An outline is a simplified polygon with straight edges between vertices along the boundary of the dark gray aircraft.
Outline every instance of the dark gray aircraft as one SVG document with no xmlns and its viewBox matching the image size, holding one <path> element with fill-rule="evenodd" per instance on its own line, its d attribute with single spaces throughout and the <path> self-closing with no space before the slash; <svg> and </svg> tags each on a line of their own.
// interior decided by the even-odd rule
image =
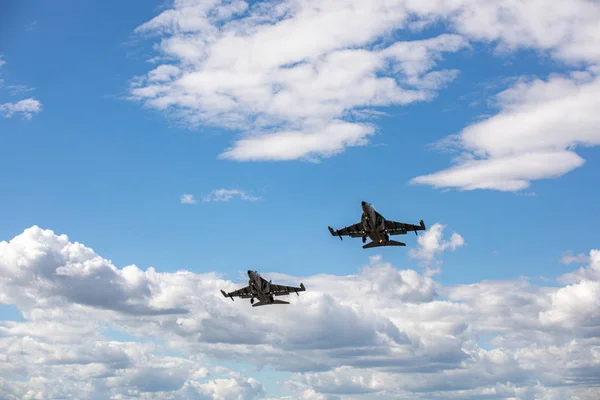
<svg viewBox="0 0 600 400">
<path fill-rule="evenodd" d="M 248 270 L 249 285 L 243 288 L 227 293 L 221 290 L 222 296 L 229 297 L 233 302 L 233 297 L 239 297 L 243 299 L 250 298 L 250 301 L 253 307 L 274 304 L 289 304 L 289 302 L 274 299 L 274 296 L 288 295 L 294 291 L 299 296 L 298 292 L 306 290 L 302 282 L 299 288 L 281 285 L 272 284 L 270 280 L 266 281 L 257 271 Z M 260 301 L 254 305 L 254 298 L 256 298 Z"/>
<path fill-rule="evenodd" d="M 389 235 L 394 235 L 405 234 L 409 231 L 414 231 L 417 236 L 417 230 L 427 230 L 422 219 L 419 225 L 409 224 L 388 220 L 378 213 L 370 203 L 363 201 L 361 203 L 362 211 L 361 222 L 355 224 L 335 231 L 329 226 L 328 228 L 332 236 L 338 236 L 342 241 L 342 236 L 346 235 L 353 238 L 362 237 L 362 242 L 365 243 L 368 236 L 372 241 L 362 246 L 364 248 L 368 248 L 384 246 L 407 246 L 404 243 L 389 239 Z"/>
</svg>

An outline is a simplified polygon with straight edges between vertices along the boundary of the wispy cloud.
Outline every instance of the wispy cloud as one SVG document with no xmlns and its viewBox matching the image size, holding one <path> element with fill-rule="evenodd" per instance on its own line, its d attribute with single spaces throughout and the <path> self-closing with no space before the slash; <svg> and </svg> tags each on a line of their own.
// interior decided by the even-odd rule
<svg viewBox="0 0 600 400">
<path fill-rule="evenodd" d="M 460 154 L 455 160 L 455 165 L 445 170 L 427 175 L 415 177 L 411 183 L 431 185 L 440 188 L 455 188 L 463 190 L 488 189 L 517 192 L 528 188 L 533 180 L 559 177 L 583 165 L 586 161 L 574 151 L 576 146 L 600 146 L 600 78 L 591 70 L 583 73 L 569 76 L 553 76 L 546 81 L 537 79 L 522 81 L 497 95 L 496 100 L 501 110 L 498 114 L 467 127 L 457 136 L 452 136 L 448 141 Z"/>
<path fill-rule="evenodd" d="M 35 90 L 35 88 L 31 88 L 26 85 L 11 85 L 7 87 L 7 88 L 12 96 L 18 95 L 33 91 Z"/>
<path fill-rule="evenodd" d="M 40 101 L 39 101 L 31 97 L 15 102 L 9 102 L 0 104 L 0 112 L 5 118 L 9 118 L 16 114 L 22 114 L 27 119 L 31 119 L 33 115 L 39 113 L 42 109 Z M 10 85 L 8 88 L 10 94 L 14 96 L 34 90 L 25 85 Z M 3 54 L 0 54 L 0 68 L 2 68 L 6 63 L 3 58 Z M 5 80 L 0 77 L 0 88 L 4 86 Z"/>
<path fill-rule="evenodd" d="M 220 189 L 216 189 L 212 191 L 207 195 L 203 199 L 204 202 L 227 202 L 235 198 L 238 198 L 245 201 L 256 201 L 261 200 L 261 197 L 254 196 L 249 194 L 242 190 L 236 189 L 226 189 L 222 188 Z"/>
<path fill-rule="evenodd" d="M 582 253 L 576 254 L 578 255 L 573 255 L 573 251 L 567 251 L 563 253 L 561 257 L 560 262 L 565 264 L 578 263 L 586 263 L 590 261 L 590 256 Z"/>
<path fill-rule="evenodd" d="M 182 204 L 195 204 L 197 203 L 196 199 L 194 199 L 192 194 L 183 194 L 180 198 L 181 205 Z"/>
<path fill-rule="evenodd" d="M 33 21 L 25 25 L 25 31 L 30 32 L 34 31 L 36 28 L 38 23 L 37 19 L 36 21 Z"/>
<path fill-rule="evenodd" d="M 0 70 L 6 63 L 6 61 L 4 61 L 3 56 L 4 58 L 3 54 L 0 54 Z M 4 79 L 2 78 L 0 78 L 0 87 L 1 89 L 4 85 Z M 2 72 L 0 72 L 0 77 L 2 76 Z"/>
</svg>

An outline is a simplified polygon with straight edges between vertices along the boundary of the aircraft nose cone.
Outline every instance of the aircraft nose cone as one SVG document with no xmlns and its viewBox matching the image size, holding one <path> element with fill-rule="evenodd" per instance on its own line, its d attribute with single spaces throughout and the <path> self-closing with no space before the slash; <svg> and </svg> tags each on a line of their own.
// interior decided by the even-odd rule
<svg viewBox="0 0 600 400">
<path fill-rule="evenodd" d="M 247 273 L 249 275 L 251 275 L 252 271 L 250 270 L 248 270 Z"/>
<path fill-rule="evenodd" d="M 361 204 L 362 205 L 364 206 L 366 203 L 365 201 L 362 201 Z"/>
</svg>

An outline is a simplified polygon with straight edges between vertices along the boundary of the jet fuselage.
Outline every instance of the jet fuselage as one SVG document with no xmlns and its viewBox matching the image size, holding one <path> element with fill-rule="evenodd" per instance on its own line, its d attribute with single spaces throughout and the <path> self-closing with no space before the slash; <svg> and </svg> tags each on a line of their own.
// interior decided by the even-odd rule
<svg viewBox="0 0 600 400">
<path fill-rule="evenodd" d="M 256 271 L 248 270 L 249 284 L 250 289 L 252 293 L 260 302 L 264 302 L 268 304 L 272 303 L 274 299 L 270 292 L 270 283 L 260 276 L 260 274 Z M 251 299 L 251 303 L 253 303 L 255 299 Z"/>
<path fill-rule="evenodd" d="M 364 201 L 361 202 L 362 212 L 361 220 L 363 228 L 363 244 L 366 240 L 366 236 L 376 243 L 386 243 L 389 239 L 385 227 L 385 219 L 379 214 L 375 210 L 372 204 Z"/>
</svg>

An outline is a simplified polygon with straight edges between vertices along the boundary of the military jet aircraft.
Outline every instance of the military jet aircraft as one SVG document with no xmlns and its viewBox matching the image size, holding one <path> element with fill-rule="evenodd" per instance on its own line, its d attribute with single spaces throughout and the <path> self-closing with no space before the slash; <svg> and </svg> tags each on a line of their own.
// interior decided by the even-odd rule
<svg viewBox="0 0 600 400">
<path fill-rule="evenodd" d="M 250 301 L 253 307 L 274 304 L 289 304 L 289 302 L 280 300 L 275 300 L 273 296 L 288 295 L 292 292 L 294 292 L 299 296 L 298 292 L 306 290 L 302 282 L 299 288 L 281 285 L 272 284 L 270 280 L 266 281 L 257 271 L 248 270 L 247 272 L 249 279 L 249 285 L 240 289 L 227 293 L 222 290 L 221 291 L 224 297 L 229 297 L 233 302 L 233 297 L 239 297 L 243 299 L 250 298 Z M 260 301 L 254 305 L 254 299 L 256 298 Z"/>
<path fill-rule="evenodd" d="M 328 228 L 332 236 L 338 236 L 342 241 L 342 236 L 346 235 L 353 238 L 362 237 L 362 242 L 365 243 L 368 236 L 372 241 L 362 246 L 364 248 L 368 248 L 384 246 L 407 246 L 404 243 L 389 239 L 389 235 L 394 235 L 405 234 L 409 231 L 414 231 L 417 236 L 417 230 L 425 230 L 426 228 L 422 219 L 419 225 L 415 225 L 392 221 L 386 219 L 376 211 L 372 204 L 362 201 L 361 203 L 362 211 L 361 222 L 355 224 L 335 231 L 329 226 Z"/>
</svg>

